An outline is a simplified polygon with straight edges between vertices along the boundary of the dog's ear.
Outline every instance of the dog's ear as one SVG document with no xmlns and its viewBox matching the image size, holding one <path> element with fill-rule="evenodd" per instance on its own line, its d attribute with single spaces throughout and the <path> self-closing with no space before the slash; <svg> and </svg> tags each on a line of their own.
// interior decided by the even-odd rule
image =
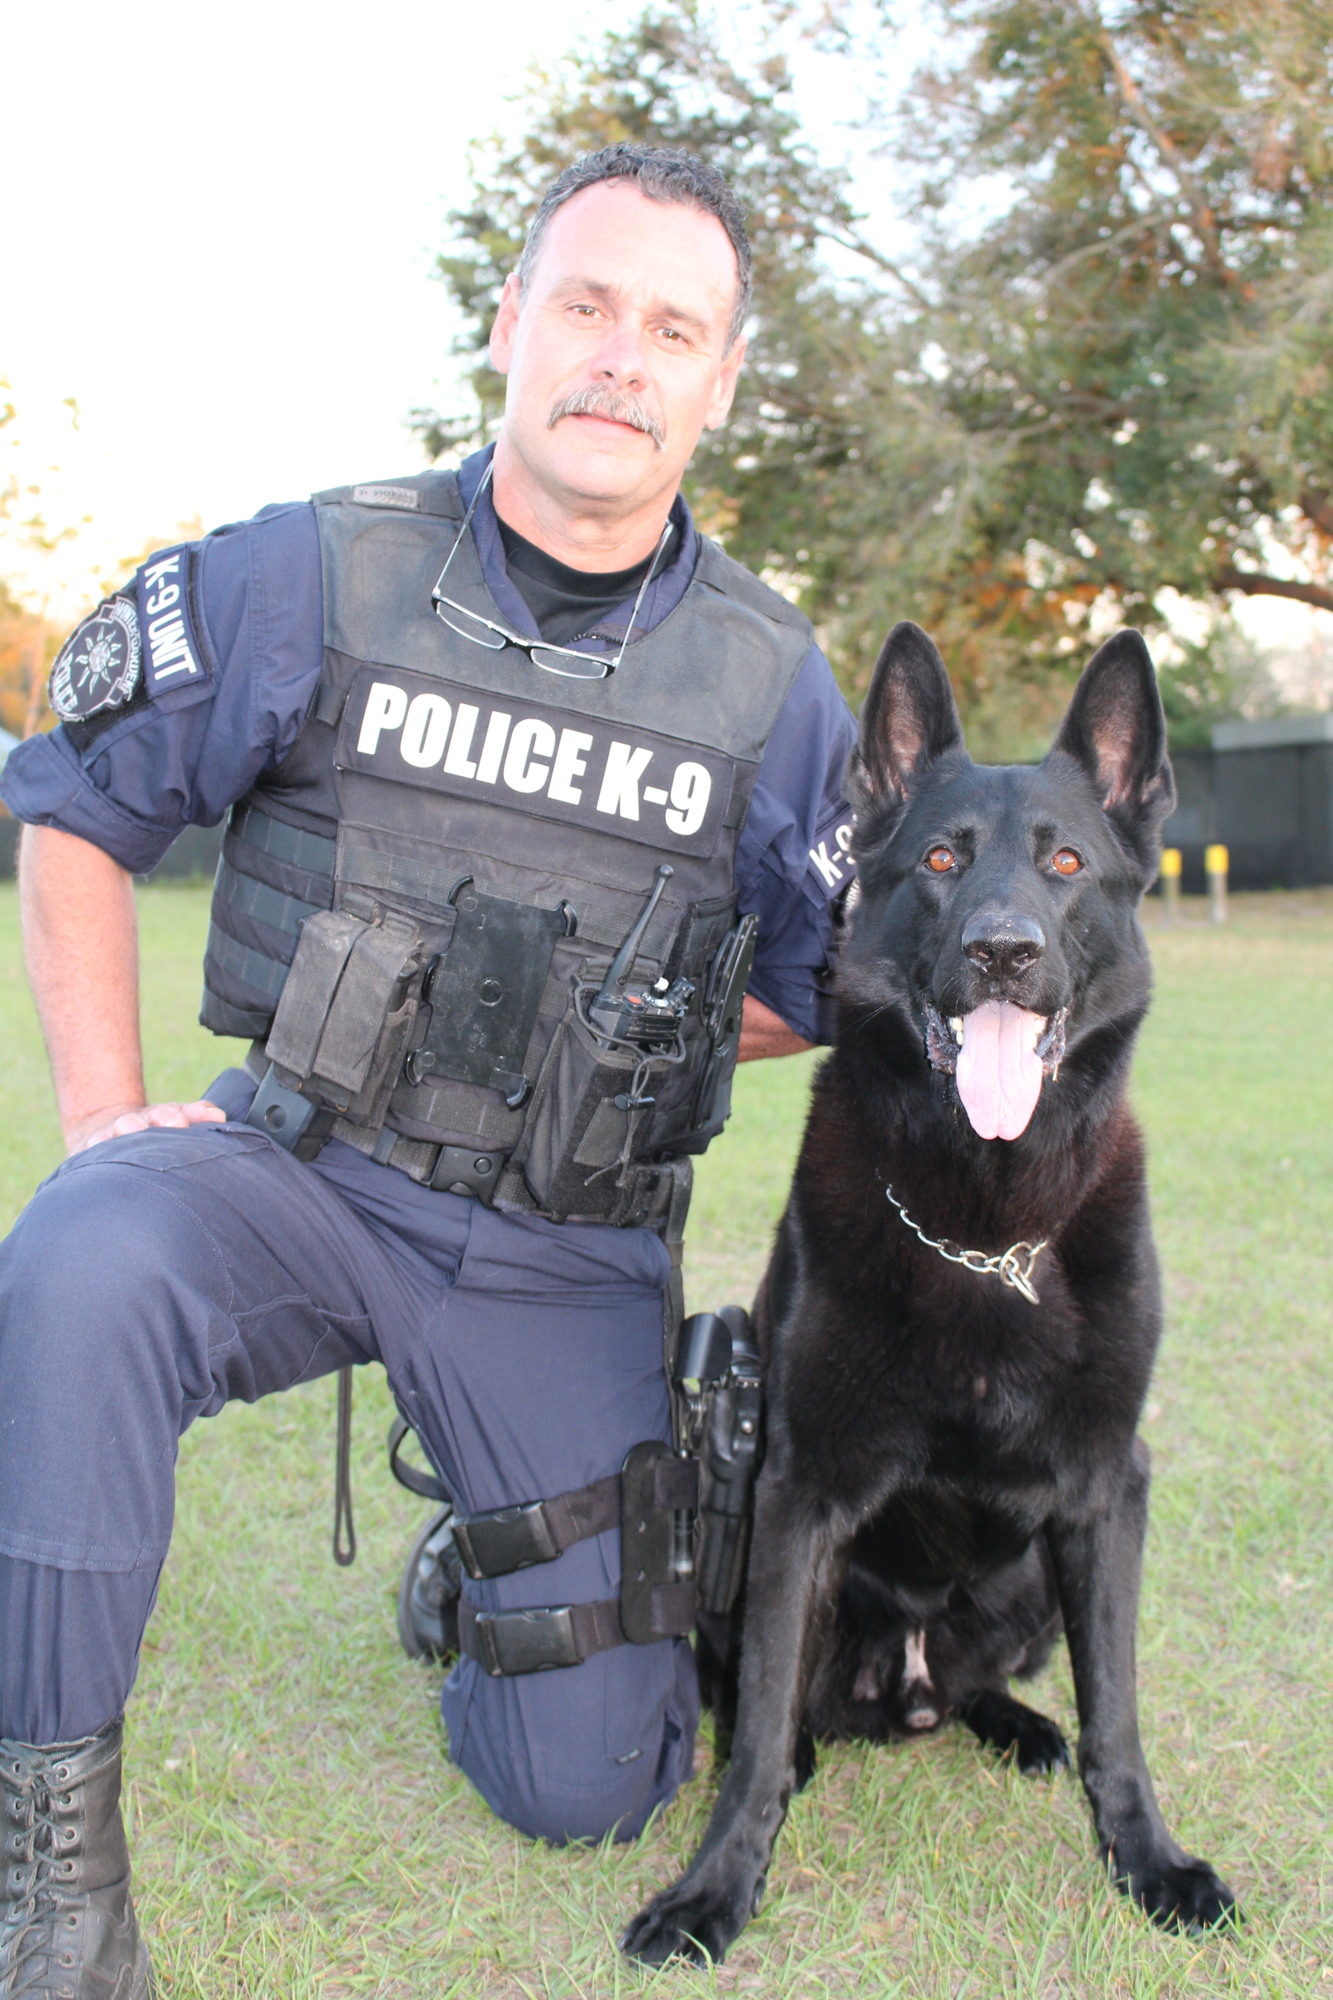
<svg viewBox="0 0 1333 2000">
<path fill-rule="evenodd" d="M 1089 774 L 1108 814 L 1137 847 L 1152 845 L 1161 823 L 1174 808 L 1177 797 L 1166 745 L 1166 722 L 1151 656 L 1140 632 L 1128 628 L 1105 641 L 1083 672 L 1053 747 L 1075 758 Z"/>
<path fill-rule="evenodd" d="M 881 651 L 861 714 L 859 741 L 851 760 L 848 779 L 866 804 L 904 804 L 920 775 L 945 752 L 962 747 L 962 730 L 944 663 L 930 637 L 913 622 L 902 621 L 892 629 Z"/>
</svg>

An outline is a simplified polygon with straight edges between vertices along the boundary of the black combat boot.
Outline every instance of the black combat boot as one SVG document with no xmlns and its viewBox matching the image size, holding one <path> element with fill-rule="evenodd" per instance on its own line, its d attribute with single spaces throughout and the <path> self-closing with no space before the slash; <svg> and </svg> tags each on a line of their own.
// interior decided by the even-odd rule
<svg viewBox="0 0 1333 2000">
<path fill-rule="evenodd" d="M 0 1907 L 0 2000 L 146 2000 L 152 1990 L 147 1950 L 141 1941 L 129 1891 L 129 1853 L 119 1809 L 122 1729 L 119 1718 L 91 1738 L 63 1745 L 32 1746 L 0 1738 L 0 1803 L 3 1807 L 4 1879 Z"/>
<path fill-rule="evenodd" d="M 459 1652 L 458 1615 L 464 1568 L 453 1535 L 454 1510 L 450 1504 L 428 1522 L 413 1542 L 400 1587 L 398 1602 L 398 1630 L 401 1644 L 410 1657 L 431 1659 L 444 1663 Z"/>
</svg>

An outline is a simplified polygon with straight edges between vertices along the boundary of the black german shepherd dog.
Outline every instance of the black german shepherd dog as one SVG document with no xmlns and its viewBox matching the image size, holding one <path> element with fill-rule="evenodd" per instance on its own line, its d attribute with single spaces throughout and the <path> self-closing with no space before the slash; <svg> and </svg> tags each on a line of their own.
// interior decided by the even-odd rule
<svg viewBox="0 0 1333 2000">
<path fill-rule="evenodd" d="M 1064 1621 L 1077 1695 L 1080 1772 L 1112 1879 L 1162 1925 L 1193 1930 L 1235 1917 L 1234 1896 L 1209 1865 L 1182 1852 L 1163 1823 L 1141 1747 L 1136 1713 L 1135 1624 L 1149 1477 L 1136 1429 L 1159 1339 L 1160 1299 L 1140 1136 L 1125 1101 L 1127 1073 L 1151 978 L 1136 907 L 1155 873 L 1161 823 L 1175 802 L 1163 716 L 1148 648 L 1134 631 L 1111 638 L 1087 666 L 1051 751 L 1037 768 L 972 765 L 939 653 L 921 629 L 904 622 L 887 639 L 865 706 L 851 776 L 860 889 L 839 963 L 837 1042 L 819 1073 L 794 1185 L 755 1313 L 768 1359 L 767 1455 L 758 1485 L 732 1756 L 709 1829 L 691 1868 L 631 1923 L 622 1946 L 642 1962 L 719 1960 L 758 1905 L 791 1791 L 814 1766 L 810 1736 L 882 1737 L 935 1726 L 949 1709 L 1026 1771 L 1069 1761 L 1059 1729 L 1008 1694 L 1007 1677 L 1039 1667 Z"/>
</svg>

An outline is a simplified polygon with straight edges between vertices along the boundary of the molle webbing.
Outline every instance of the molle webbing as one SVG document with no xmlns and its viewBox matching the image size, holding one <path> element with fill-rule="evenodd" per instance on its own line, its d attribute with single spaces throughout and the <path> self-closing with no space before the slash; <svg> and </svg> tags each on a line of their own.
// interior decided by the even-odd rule
<svg viewBox="0 0 1333 2000">
<path fill-rule="evenodd" d="M 336 839 L 275 818 L 251 800 L 236 805 L 230 814 L 214 886 L 213 908 L 206 954 L 203 1024 L 218 1033 L 260 1039 L 266 1034 L 287 976 L 303 920 L 333 903 Z"/>
</svg>

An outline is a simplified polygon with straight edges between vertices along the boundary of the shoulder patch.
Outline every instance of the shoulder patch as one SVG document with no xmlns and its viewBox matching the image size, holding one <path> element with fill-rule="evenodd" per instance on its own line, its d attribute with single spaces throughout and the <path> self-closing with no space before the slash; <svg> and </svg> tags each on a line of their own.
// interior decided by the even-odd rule
<svg viewBox="0 0 1333 2000">
<path fill-rule="evenodd" d="M 851 850 L 855 827 L 854 818 L 849 808 L 845 806 L 817 829 L 815 843 L 808 852 L 809 869 L 821 893 L 831 900 L 841 894 L 856 876 L 856 861 Z"/>
<path fill-rule="evenodd" d="M 54 662 L 49 684 L 50 706 L 63 721 L 82 721 L 103 711 L 124 707 L 139 686 L 143 665 L 139 621 L 135 600 L 127 591 L 108 598 L 68 638 Z"/>
<path fill-rule="evenodd" d="M 150 699 L 190 683 L 207 680 L 207 670 L 195 635 L 190 604 L 190 545 L 184 545 L 157 553 L 137 574 L 136 586 L 143 645 L 145 688 Z"/>
</svg>

